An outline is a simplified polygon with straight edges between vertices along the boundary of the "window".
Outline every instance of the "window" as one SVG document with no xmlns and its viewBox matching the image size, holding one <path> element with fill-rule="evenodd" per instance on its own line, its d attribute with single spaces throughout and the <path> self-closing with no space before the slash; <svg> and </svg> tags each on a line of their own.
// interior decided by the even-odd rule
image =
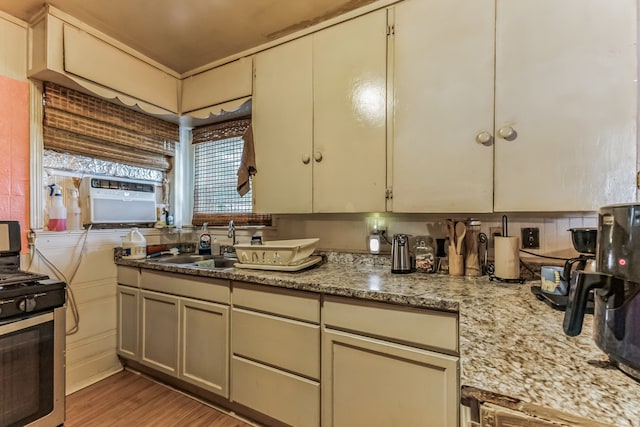
<svg viewBox="0 0 640 427">
<path fill-rule="evenodd" d="M 194 168 L 194 211 L 192 223 L 198 225 L 207 222 L 212 225 L 226 225 L 232 218 L 237 225 L 271 225 L 271 216 L 267 214 L 253 214 L 251 190 L 242 197 L 237 192 L 238 179 L 237 174 L 241 161 L 245 142 L 243 137 L 251 122 L 250 118 L 240 119 L 197 128 L 193 130 Z"/>
<path fill-rule="evenodd" d="M 194 211 L 200 213 L 204 212 L 211 213 L 252 213 L 251 190 L 241 198 L 237 191 L 237 184 L 236 173 L 240 165 L 244 140 L 240 137 L 232 137 L 214 141 L 209 141 L 194 145 L 194 158 L 197 159 L 194 166 Z"/>
</svg>

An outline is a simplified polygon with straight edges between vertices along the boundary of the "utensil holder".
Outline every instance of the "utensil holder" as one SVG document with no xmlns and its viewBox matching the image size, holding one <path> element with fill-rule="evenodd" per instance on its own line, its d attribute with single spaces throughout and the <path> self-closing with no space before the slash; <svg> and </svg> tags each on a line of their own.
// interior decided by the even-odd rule
<svg viewBox="0 0 640 427">
<path fill-rule="evenodd" d="M 449 246 L 449 255 L 448 253 L 449 261 L 449 275 L 454 276 L 463 276 L 465 272 L 464 263 L 464 254 L 457 254 L 456 251 L 455 245 L 451 244 Z"/>
</svg>

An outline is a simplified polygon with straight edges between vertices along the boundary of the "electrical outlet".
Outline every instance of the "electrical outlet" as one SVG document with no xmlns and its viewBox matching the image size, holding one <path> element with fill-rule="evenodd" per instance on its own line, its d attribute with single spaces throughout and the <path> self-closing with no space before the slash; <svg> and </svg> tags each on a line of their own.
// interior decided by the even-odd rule
<svg viewBox="0 0 640 427">
<path fill-rule="evenodd" d="M 522 249 L 540 249 L 540 243 L 539 228 L 535 227 L 530 228 L 521 228 L 522 242 Z"/>
</svg>

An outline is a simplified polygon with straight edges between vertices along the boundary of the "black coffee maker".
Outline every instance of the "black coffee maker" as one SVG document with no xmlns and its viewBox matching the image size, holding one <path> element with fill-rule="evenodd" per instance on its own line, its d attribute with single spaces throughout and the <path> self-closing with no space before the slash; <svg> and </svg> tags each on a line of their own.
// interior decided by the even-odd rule
<svg viewBox="0 0 640 427">
<path fill-rule="evenodd" d="M 597 228 L 572 228 L 567 231 L 570 231 L 573 245 L 575 250 L 580 253 L 578 257 L 570 259 L 565 262 L 562 279 L 568 283 L 570 283 L 572 271 L 575 265 L 575 270 L 583 270 L 587 269 L 587 265 L 593 263 L 596 257 L 595 255 L 597 246 Z"/>
<path fill-rule="evenodd" d="M 581 331 L 589 292 L 594 289 L 594 339 L 599 348 L 605 352 L 613 363 L 630 376 L 640 381 L 640 203 L 630 205 L 614 205 L 601 208 L 599 214 L 598 240 L 596 262 L 597 272 L 592 273 L 578 270 L 573 273 L 571 281 L 568 301 L 563 326 L 565 333 L 570 336 L 577 336 Z"/>
</svg>

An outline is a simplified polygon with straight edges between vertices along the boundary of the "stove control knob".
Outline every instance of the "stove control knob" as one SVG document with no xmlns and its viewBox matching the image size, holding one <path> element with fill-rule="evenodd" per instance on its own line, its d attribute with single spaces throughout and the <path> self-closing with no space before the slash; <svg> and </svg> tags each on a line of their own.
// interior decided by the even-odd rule
<svg viewBox="0 0 640 427">
<path fill-rule="evenodd" d="M 23 312 L 30 312 L 34 310 L 36 306 L 36 300 L 31 297 L 27 297 L 18 301 L 18 309 Z"/>
</svg>

